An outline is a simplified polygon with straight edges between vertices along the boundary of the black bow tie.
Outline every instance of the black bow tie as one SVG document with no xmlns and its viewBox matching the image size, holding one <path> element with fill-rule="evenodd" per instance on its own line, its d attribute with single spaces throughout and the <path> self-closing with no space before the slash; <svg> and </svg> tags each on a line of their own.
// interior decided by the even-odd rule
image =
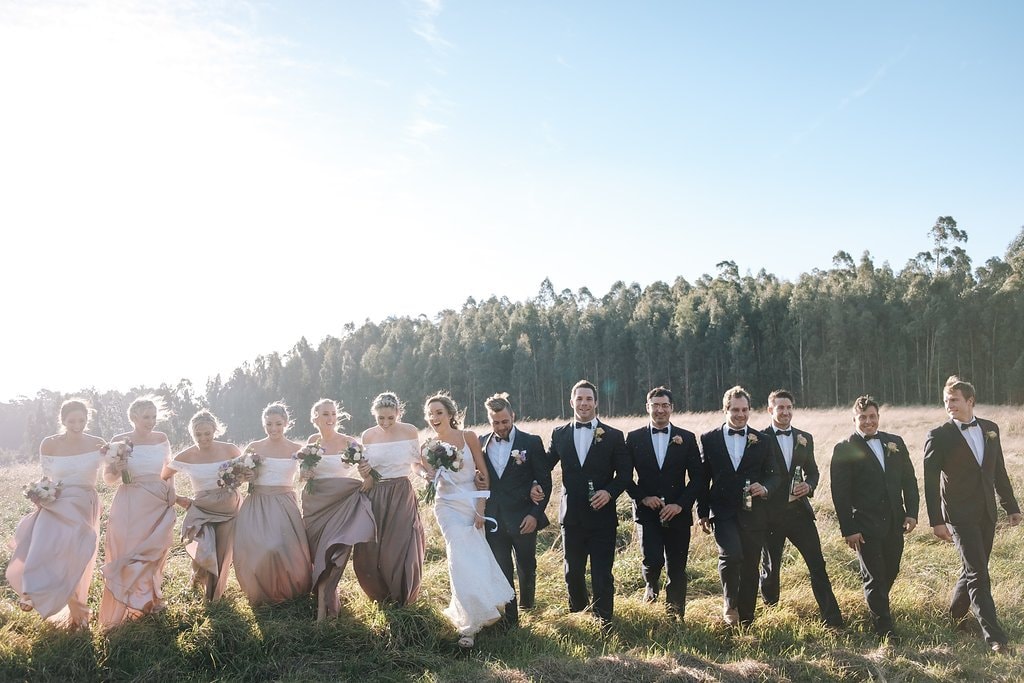
<svg viewBox="0 0 1024 683">
<path fill-rule="evenodd" d="M 972 422 L 966 423 L 961 423 L 961 430 L 965 431 L 972 427 L 978 426 L 978 422 L 976 418 Z"/>
<path fill-rule="evenodd" d="M 662 428 L 656 428 L 652 427 L 651 430 L 652 434 L 662 433 L 667 434 L 669 433 L 669 429 L 668 427 Z"/>
<path fill-rule="evenodd" d="M 792 429 L 788 430 L 776 430 L 776 435 L 785 436 L 791 436 L 792 432 Z"/>
<path fill-rule="evenodd" d="M 589 429 L 593 428 L 591 422 L 577 422 L 579 421 L 575 422 L 575 427 L 576 429 L 583 428 Z"/>
<path fill-rule="evenodd" d="M 730 428 L 729 430 L 728 428 L 728 433 L 730 436 L 737 435 L 744 435 L 746 431 L 744 427 L 744 429 L 735 430 Z"/>
<path fill-rule="evenodd" d="M 875 434 L 862 436 L 863 437 L 865 441 L 869 441 L 873 439 L 880 439 L 879 435 L 876 432 Z"/>
<path fill-rule="evenodd" d="M 503 438 L 499 436 L 495 436 L 494 439 L 497 442 L 509 442 L 511 438 L 505 437 L 507 438 Z"/>
</svg>

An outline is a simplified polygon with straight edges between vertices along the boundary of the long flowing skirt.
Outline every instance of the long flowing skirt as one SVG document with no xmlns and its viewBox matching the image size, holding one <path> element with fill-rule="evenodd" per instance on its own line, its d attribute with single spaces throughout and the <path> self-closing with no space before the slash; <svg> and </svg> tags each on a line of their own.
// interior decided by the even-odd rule
<svg viewBox="0 0 1024 683">
<path fill-rule="evenodd" d="M 403 605 L 416 601 L 422 577 L 425 548 L 424 531 L 419 517 L 416 498 L 410 481 L 406 478 L 385 479 L 375 484 L 368 494 L 377 528 L 377 540 L 358 544 L 353 553 L 353 568 L 364 593 L 377 602 L 394 601 Z"/>
<path fill-rule="evenodd" d="M 104 578 L 104 588 L 100 606 L 99 619 L 104 629 L 116 626 L 132 616 L 161 609 L 164 605 L 162 590 L 163 572 L 171 544 L 176 516 L 174 508 L 175 494 L 173 486 L 157 476 L 141 478 L 137 476 L 130 484 L 122 484 L 118 489 L 111 504 L 105 536 L 105 562 L 100 570 Z"/>
<path fill-rule="evenodd" d="M 88 591 L 97 554 L 100 505 L 96 489 L 86 486 L 65 486 L 57 498 L 24 517 L 19 523 L 11 546 L 13 550 L 6 572 L 6 578 L 24 604 L 30 604 L 44 617 L 54 622 L 87 627 L 91 612 L 87 606 Z"/>
<path fill-rule="evenodd" d="M 222 596 L 228 580 L 230 566 L 232 562 L 235 522 L 241 503 L 241 497 L 234 489 L 219 488 L 197 492 L 183 519 L 181 533 L 186 551 L 192 559 L 192 583 L 203 590 L 206 602 L 216 600 Z"/>
<path fill-rule="evenodd" d="M 238 583 L 252 605 L 280 603 L 311 591 L 311 564 L 307 538 L 294 491 L 291 487 L 254 485 L 242 504 L 236 520 L 234 544 L 234 567 Z"/>
<path fill-rule="evenodd" d="M 312 480 L 311 492 L 302 493 L 302 515 L 313 562 L 313 585 L 318 587 L 323 582 L 330 583 L 326 586 L 327 610 L 328 614 L 337 614 L 339 606 L 335 588 L 355 544 L 374 540 L 376 534 L 375 523 L 369 498 L 360 492 L 361 481 L 346 477 L 332 477 Z"/>
<path fill-rule="evenodd" d="M 449 606 L 443 612 L 461 636 L 473 636 L 485 626 L 499 620 L 506 604 L 516 595 L 497 562 L 484 536 L 485 530 L 474 527 L 475 509 L 471 498 L 444 498 L 439 495 L 435 504 L 435 515 L 445 540 L 451 595 Z"/>
</svg>

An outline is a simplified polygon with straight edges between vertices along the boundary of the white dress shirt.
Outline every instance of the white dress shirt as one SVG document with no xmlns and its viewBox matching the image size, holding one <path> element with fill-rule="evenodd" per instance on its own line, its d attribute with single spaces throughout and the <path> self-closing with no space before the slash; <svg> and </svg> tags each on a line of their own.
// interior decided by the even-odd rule
<svg viewBox="0 0 1024 683">
<path fill-rule="evenodd" d="M 980 425 L 976 424 L 964 430 L 961 421 L 953 419 L 954 424 L 961 429 L 961 433 L 970 447 L 979 465 L 982 465 L 984 457 L 984 436 Z"/>
<path fill-rule="evenodd" d="M 581 467 L 584 463 L 590 446 L 595 438 L 595 432 L 598 422 L 595 418 L 590 421 L 591 429 L 583 428 L 577 428 L 575 418 L 573 422 L 574 440 Z"/>
<path fill-rule="evenodd" d="M 670 437 L 670 433 L 653 433 L 652 430 L 651 436 L 655 454 L 659 470 L 663 468 Z M 655 426 L 652 424 L 648 427 L 653 430 Z M 671 425 L 668 425 L 669 432 L 671 432 Z"/>
<path fill-rule="evenodd" d="M 885 470 L 885 461 L 882 444 L 880 438 L 866 439 L 866 435 L 859 431 L 858 434 L 865 438 L 866 442 L 876 457 L 884 472 Z"/>
<path fill-rule="evenodd" d="M 742 429 L 742 433 L 738 434 L 730 435 L 728 430 L 732 429 L 727 422 L 723 427 L 722 430 L 726 445 L 735 471 L 738 471 L 744 454 L 746 445 L 748 432 L 746 427 Z"/>
<path fill-rule="evenodd" d="M 487 455 L 498 477 L 501 478 L 511 456 L 512 446 L 516 433 L 516 428 L 513 427 L 508 436 L 507 440 L 498 441 L 496 434 L 488 442 L 487 451 Z"/>
<path fill-rule="evenodd" d="M 778 434 L 774 434 L 776 438 L 784 457 L 787 472 L 792 471 L 792 465 L 794 445 L 794 438 L 790 427 L 790 435 Z M 773 424 L 772 431 L 780 429 Z"/>
</svg>

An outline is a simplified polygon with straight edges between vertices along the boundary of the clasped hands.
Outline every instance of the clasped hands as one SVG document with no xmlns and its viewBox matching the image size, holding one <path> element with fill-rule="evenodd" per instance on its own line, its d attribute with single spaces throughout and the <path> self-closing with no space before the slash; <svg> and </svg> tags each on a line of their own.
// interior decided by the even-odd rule
<svg viewBox="0 0 1024 683">
<path fill-rule="evenodd" d="M 659 514 L 659 518 L 662 523 L 666 523 L 682 512 L 682 507 L 677 504 L 666 504 L 660 497 L 654 496 L 648 496 L 641 499 L 641 504 L 653 510 L 662 510 Z"/>
</svg>

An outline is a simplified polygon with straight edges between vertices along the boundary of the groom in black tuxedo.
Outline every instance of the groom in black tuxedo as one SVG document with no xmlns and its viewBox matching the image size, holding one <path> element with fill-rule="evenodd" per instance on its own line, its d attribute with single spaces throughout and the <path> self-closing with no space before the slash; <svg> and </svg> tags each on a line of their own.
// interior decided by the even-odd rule
<svg viewBox="0 0 1024 683">
<path fill-rule="evenodd" d="M 562 483 L 559 517 L 563 535 L 565 577 L 571 613 L 582 611 L 590 605 L 585 576 L 587 561 L 589 557 L 592 587 L 594 595 L 593 610 L 607 628 L 611 623 L 614 603 L 614 583 L 612 571 L 615 552 L 617 518 L 615 501 L 631 482 L 631 465 L 622 432 L 597 419 L 597 387 L 586 380 L 579 380 L 570 391 L 575 420 L 553 430 L 548 453 L 549 468 L 561 463 Z"/>
<path fill-rule="evenodd" d="M 889 593 L 899 571 L 904 544 L 904 535 L 916 528 L 919 503 L 917 480 L 903 439 L 896 435 L 879 431 L 879 405 L 872 397 L 864 395 L 856 399 L 853 406 L 855 433 L 835 445 L 830 469 L 832 496 L 841 531 L 849 547 L 857 552 L 866 601 L 874 617 L 876 633 L 884 638 L 896 638 L 890 607 Z"/>
<path fill-rule="evenodd" d="M 644 602 L 657 601 L 662 569 L 667 566 L 666 604 L 669 614 L 680 619 L 684 617 L 687 585 L 686 569 L 692 522 L 692 508 L 704 485 L 700 454 L 695 435 L 672 424 L 673 399 L 671 391 L 664 387 L 658 387 L 648 392 L 646 408 L 651 420 L 649 424 L 629 433 L 626 442 L 637 477 L 637 484 L 630 482 L 629 493 L 633 499 L 634 519 L 639 526 L 643 553 L 642 572 L 645 584 Z"/>
<path fill-rule="evenodd" d="M 769 526 L 762 553 L 762 566 L 760 580 L 762 598 L 767 605 L 778 604 L 780 592 L 780 572 L 784 547 L 787 539 L 797 548 L 808 568 L 811 587 L 824 623 L 835 630 L 845 626 L 827 572 L 813 510 L 809 500 L 819 483 L 819 471 L 814 458 L 814 441 L 811 434 L 792 426 L 794 397 L 788 390 L 775 390 L 768 395 L 768 410 L 773 420 L 764 432 L 776 458 L 776 468 L 782 475 L 782 484 L 769 496 L 768 517 Z M 803 480 L 797 483 L 794 477 L 799 466 Z"/>
<path fill-rule="evenodd" d="M 750 407 L 750 394 L 738 385 L 726 391 L 723 397 L 723 409 L 728 421 L 721 427 L 705 433 L 700 438 L 706 484 L 697 506 L 702 529 L 708 534 L 713 528 L 719 551 L 719 572 L 724 594 L 723 617 L 728 626 L 747 625 L 753 622 L 758 583 L 758 565 L 767 525 L 767 496 L 782 485 L 766 435 L 748 426 Z"/>
<path fill-rule="evenodd" d="M 479 437 L 490 481 L 490 495 L 486 502 L 485 515 L 497 521 L 497 528 L 486 535 L 488 543 L 509 584 L 513 586 L 513 554 L 519 581 L 518 605 L 528 609 L 534 606 L 536 579 L 536 550 L 537 532 L 550 524 L 544 512 L 551 493 L 551 479 L 541 438 L 522 431 L 514 426 L 515 415 L 506 393 L 493 395 L 484 402 L 492 432 Z M 503 620 L 511 626 L 519 625 L 516 596 L 506 606 Z M 544 494 L 536 504 L 530 499 L 531 489 L 536 482 Z"/>
<path fill-rule="evenodd" d="M 973 614 L 988 645 L 996 654 L 1009 652 L 1007 636 L 996 616 L 988 569 L 996 525 L 996 496 L 1008 515 L 1009 525 L 1020 524 L 1021 514 L 1008 477 L 996 423 L 974 416 L 976 395 L 973 385 L 951 375 L 944 388 L 943 397 L 949 421 L 929 432 L 925 445 L 924 468 L 924 485 L 927 508 L 934 535 L 942 540 L 955 543 L 962 562 L 960 575 L 954 588 L 950 608 L 951 617 L 959 628 L 970 631 L 973 624 L 968 618 Z"/>
</svg>

